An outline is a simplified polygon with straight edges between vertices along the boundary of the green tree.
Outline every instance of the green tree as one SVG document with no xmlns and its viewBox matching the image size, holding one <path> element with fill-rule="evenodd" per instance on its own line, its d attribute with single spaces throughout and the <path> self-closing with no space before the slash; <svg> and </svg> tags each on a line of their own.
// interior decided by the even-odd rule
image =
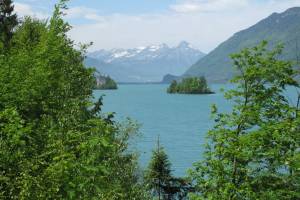
<svg viewBox="0 0 300 200">
<path fill-rule="evenodd" d="M 201 78 L 195 77 L 190 77 L 188 78 L 183 78 L 181 82 L 177 83 L 177 81 L 173 81 L 167 90 L 168 93 L 172 93 L 189 94 L 211 94 L 213 93 L 208 87 L 205 77 L 199 77 Z"/>
<path fill-rule="evenodd" d="M 190 172 L 196 184 L 196 193 L 191 194 L 192 199 L 234 199 L 238 200 L 247 199 L 300 199 L 299 170 L 296 166 L 299 161 L 299 149 L 300 145 L 298 107 L 292 106 L 284 94 L 286 87 L 291 86 L 299 86 L 293 78 L 296 73 L 292 67 L 292 63 L 276 59 L 282 51 L 282 47 L 280 46 L 271 51 L 267 50 L 267 41 L 251 49 L 245 49 L 240 53 L 232 56 L 235 65 L 240 72 L 232 82 L 236 84 L 236 88 L 226 93 L 225 97 L 234 102 L 232 113 L 218 113 L 217 108 L 213 105 L 213 113 L 216 123 L 214 127 L 208 134 L 209 141 L 204 160 L 195 164 L 195 169 Z"/>
<path fill-rule="evenodd" d="M 188 193 L 192 191 L 193 187 L 190 181 L 186 178 L 182 178 L 174 177 L 171 172 L 171 164 L 166 153 L 165 153 L 164 149 L 160 144 L 158 138 L 157 147 L 153 152 L 151 160 L 145 174 L 145 180 L 147 187 L 151 194 L 159 199 L 172 200 L 179 200 L 186 199 Z"/>
<path fill-rule="evenodd" d="M 163 189 L 168 186 L 170 181 L 172 177 L 171 172 L 171 164 L 166 153 L 165 153 L 164 149 L 160 144 L 158 138 L 157 146 L 156 150 L 153 151 L 152 157 L 147 170 L 146 172 L 145 179 L 148 186 L 149 190 L 151 190 L 153 195 L 157 196 L 159 200 L 162 199 L 168 199 L 166 198 L 167 192 Z"/>
<path fill-rule="evenodd" d="M 66 7 L 65 1 L 61 1 L 56 5 L 54 13 L 49 22 L 41 21 L 27 17 L 16 29 L 11 40 L 12 44 L 5 54 L 0 54 L 0 195 L 0 199 L 121 199 L 147 199 L 137 173 L 138 167 L 136 154 L 128 151 L 128 142 L 130 137 L 136 133 L 138 127 L 132 122 L 121 124 L 114 122 L 111 114 L 108 115 L 101 113 L 101 98 L 97 103 L 92 103 L 93 95 L 92 91 L 94 84 L 93 70 L 85 67 L 83 63 L 86 45 L 79 49 L 75 47 L 74 42 L 68 38 L 67 33 L 71 28 L 62 18 L 63 12 Z"/>
<path fill-rule="evenodd" d="M 177 81 L 175 80 L 174 79 L 169 87 L 168 86 L 167 92 L 170 93 L 177 93 Z"/>
<path fill-rule="evenodd" d="M 105 90 L 109 90 L 118 89 L 117 83 L 109 76 L 104 76 L 102 75 L 98 72 L 96 72 L 95 75 L 95 83 L 96 81 L 94 89 Z"/>
<path fill-rule="evenodd" d="M 14 29 L 17 25 L 18 23 L 17 19 L 17 15 L 13 13 L 14 9 L 14 7 L 11 0 L 0 0 L 0 43 L 2 44 L 4 49 L 8 48 L 13 34 Z"/>
</svg>

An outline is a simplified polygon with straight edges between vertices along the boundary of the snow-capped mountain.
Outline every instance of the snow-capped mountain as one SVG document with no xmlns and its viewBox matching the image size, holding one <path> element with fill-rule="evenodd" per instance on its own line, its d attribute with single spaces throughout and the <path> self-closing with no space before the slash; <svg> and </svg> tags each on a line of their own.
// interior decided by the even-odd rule
<svg viewBox="0 0 300 200">
<path fill-rule="evenodd" d="M 123 49 L 101 50 L 90 53 L 85 61 L 87 66 L 94 67 L 101 73 L 110 75 L 114 79 L 119 82 L 156 82 L 161 81 L 164 75 L 169 74 L 180 75 L 185 72 L 188 68 L 202 57 L 204 56 L 204 53 L 194 48 L 188 42 L 181 42 L 177 47 L 170 47 L 165 44 L 134 48 L 132 49 Z"/>
</svg>

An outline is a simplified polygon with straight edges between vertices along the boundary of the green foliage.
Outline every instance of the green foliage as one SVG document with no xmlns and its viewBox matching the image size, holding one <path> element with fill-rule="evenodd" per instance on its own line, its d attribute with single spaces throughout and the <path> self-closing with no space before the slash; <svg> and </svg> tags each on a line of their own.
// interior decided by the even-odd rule
<svg viewBox="0 0 300 200">
<path fill-rule="evenodd" d="M 267 43 L 265 42 L 251 49 L 245 49 L 240 53 L 232 56 L 235 65 L 240 72 L 233 81 L 238 87 L 226 93 L 226 98 L 234 102 L 232 113 L 218 113 L 217 108 L 213 106 L 213 113 L 216 123 L 214 127 L 208 134 L 209 141 L 206 151 L 204 160 L 195 164 L 195 169 L 190 172 L 196 184 L 196 193 L 191 194 L 192 199 L 230 199 L 234 200 L 265 199 L 284 199 L 291 200 L 300 198 L 300 180 L 299 159 L 300 137 L 299 133 L 300 121 L 298 114 L 298 106 L 291 105 L 284 94 L 286 87 L 291 86 L 299 87 L 297 83 L 293 78 L 296 73 L 293 69 L 291 63 L 276 59 L 283 50 L 280 46 L 271 51 L 266 50 Z"/>
<path fill-rule="evenodd" d="M 178 88 L 177 87 L 178 84 L 176 80 L 173 80 L 170 85 L 168 89 L 167 90 L 168 93 L 177 93 Z"/>
<path fill-rule="evenodd" d="M 111 78 L 109 77 L 111 76 L 103 76 L 99 74 L 100 75 L 95 75 L 96 82 L 95 85 L 94 89 L 103 90 L 113 90 L 118 89 L 117 83 Z"/>
<path fill-rule="evenodd" d="M 164 199 L 169 200 L 174 199 L 183 199 L 187 196 L 188 192 L 192 190 L 192 185 L 187 179 L 183 178 L 179 178 L 172 176 L 171 169 L 171 164 L 166 153 L 165 154 L 164 148 L 160 145 L 158 140 L 157 149 L 153 151 L 152 157 L 148 167 L 145 174 L 145 180 L 147 188 L 154 197 L 158 197 L 158 199 Z"/>
<path fill-rule="evenodd" d="M 4 50 L 8 48 L 9 48 L 10 42 L 11 39 L 13 35 L 13 31 L 15 27 L 16 27 L 18 23 L 16 14 L 13 13 L 14 9 L 14 7 L 11 0 L 0 0 L 0 46 L 3 46 Z"/>
<path fill-rule="evenodd" d="M 61 1 L 56 7 L 54 14 L 48 23 L 27 17 L 16 29 L 11 41 L 12 46 L 0 55 L 0 194 L 0 199 L 107 199 L 111 200 L 148 199 L 140 182 L 137 173 L 137 154 L 128 151 L 128 140 L 137 130 L 135 123 L 119 124 L 114 122 L 112 113 L 106 116 L 101 113 L 101 99 L 96 103 L 91 102 L 94 83 L 93 70 L 84 68 L 83 62 L 85 47 L 77 50 L 73 41 L 67 37 L 67 32 L 71 27 L 61 19 L 66 6 L 65 1 Z"/>
<path fill-rule="evenodd" d="M 163 188 L 167 186 L 172 176 L 171 173 L 171 164 L 166 153 L 165 152 L 162 146 L 161 147 L 158 141 L 157 149 L 153 152 L 152 157 L 147 170 L 146 172 L 145 179 L 147 183 L 149 190 L 152 191 L 153 195 L 159 197 L 159 199 L 164 199 L 166 198 L 162 197 L 167 195 Z"/>
<path fill-rule="evenodd" d="M 203 77 L 198 78 L 196 77 L 192 77 L 188 78 L 185 78 L 180 82 L 178 84 L 176 80 L 173 81 L 167 90 L 168 93 L 172 93 L 189 94 L 212 94 L 213 92 L 208 88 L 206 79 Z"/>
</svg>

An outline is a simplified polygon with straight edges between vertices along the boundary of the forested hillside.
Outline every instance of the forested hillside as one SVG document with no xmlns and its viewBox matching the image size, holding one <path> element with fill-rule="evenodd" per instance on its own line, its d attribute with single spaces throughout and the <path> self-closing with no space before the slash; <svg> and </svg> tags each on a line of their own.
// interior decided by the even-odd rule
<svg viewBox="0 0 300 200">
<path fill-rule="evenodd" d="M 183 76 L 205 76 L 209 82 L 226 82 L 232 78 L 237 71 L 232 67 L 232 63 L 230 59 L 230 54 L 237 52 L 244 48 L 256 46 L 263 40 L 269 41 L 269 49 L 280 43 L 284 44 L 285 48 L 281 57 L 282 59 L 289 60 L 295 60 L 300 59 L 299 49 L 300 49 L 300 7 L 294 7 L 282 13 L 275 13 L 251 27 L 235 34 L 229 39 L 221 44 L 215 49 L 191 67 Z"/>
</svg>

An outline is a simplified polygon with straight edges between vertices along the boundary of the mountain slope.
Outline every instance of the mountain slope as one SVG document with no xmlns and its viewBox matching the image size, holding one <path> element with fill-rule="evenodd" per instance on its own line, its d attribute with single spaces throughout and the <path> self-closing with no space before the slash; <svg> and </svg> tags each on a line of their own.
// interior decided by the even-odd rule
<svg viewBox="0 0 300 200">
<path fill-rule="evenodd" d="M 142 47 L 131 49 L 114 49 L 110 51 L 104 50 L 97 51 L 89 54 L 85 61 L 85 65 L 94 67 L 103 74 L 109 75 L 118 82 L 156 82 L 161 81 L 164 75 L 169 74 L 180 75 L 184 73 L 187 69 L 204 55 L 201 51 L 194 49 L 191 45 L 186 42 L 182 42 L 176 47 L 170 47 L 165 44 Z"/>
<path fill-rule="evenodd" d="M 300 45 L 300 7 L 296 7 L 279 14 L 275 13 L 251 27 L 245 30 L 238 32 L 229 39 L 220 45 L 214 50 L 191 67 L 183 76 L 204 76 L 211 82 L 223 82 L 231 79 L 235 72 L 232 65 L 229 55 L 237 52 L 246 47 L 251 47 L 256 45 L 263 40 L 268 40 L 271 47 L 279 43 L 283 43 L 285 47 L 282 59 L 296 60 L 295 59 L 299 53 Z"/>
</svg>

